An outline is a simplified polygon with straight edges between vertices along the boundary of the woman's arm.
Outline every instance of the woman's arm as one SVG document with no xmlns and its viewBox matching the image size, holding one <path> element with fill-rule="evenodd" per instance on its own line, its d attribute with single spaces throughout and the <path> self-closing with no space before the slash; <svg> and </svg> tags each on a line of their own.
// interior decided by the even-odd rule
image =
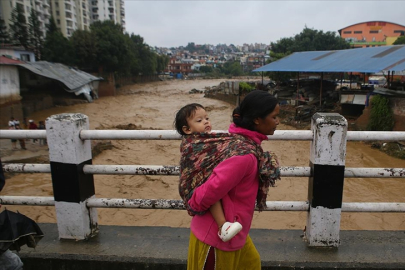
<svg viewBox="0 0 405 270">
<path fill-rule="evenodd" d="M 225 160 L 217 165 L 210 177 L 206 182 L 194 190 L 191 198 L 188 202 L 189 206 L 195 211 L 199 212 L 208 210 L 212 204 L 220 200 L 231 190 L 240 183 L 241 180 L 247 175 L 257 170 L 257 159 L 252 153 L 247 155 L 239 156 L 235 156 Z"/>
</svg>

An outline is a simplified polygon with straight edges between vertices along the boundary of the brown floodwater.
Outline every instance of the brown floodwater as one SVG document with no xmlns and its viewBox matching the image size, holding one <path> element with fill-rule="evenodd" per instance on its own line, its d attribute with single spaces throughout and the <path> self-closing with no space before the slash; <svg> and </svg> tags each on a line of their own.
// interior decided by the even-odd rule
<svg viewBox="0 0 405 270">
<path fill-rule="evenodd" d="M 204 98 L 202 94 L 188 94 L 191 89 L 203 89 L 208 86 L 215 86 L 224 80 L 176 80 L 132 85 L 122 88 L 116 96 L 101 98 L 92 103 L 87 103 L 70 106 L 57 107 L 34 113 L 28 117 L 37 122 L 55 114 L 66 113 L 82 113 L 88 116 L 91 129 L 117 129 L 117 126 L 133 124 L 143 129 L 172 129 L 175 112 L 184 104 L 195 102 L 203 104 L 209 112 L 214 129 L 226 130 L 230 123 L 230 117 L 234 106 L 219 100 Z M 96 197 L 103 198 L 156 199 L 179 199 L 177 184 L 178 176 L 104 175 L 94 175 Z M 104 151 L 93 159 L 93 164 L 126 165 L 179 165 L 179 141 L 111 140 L 112 149 Z M 98 209 L 99 224 L 106 225 L 189 227 L 190 218 L 184 210 L 159 210 L 115 209 Z M 345 202 L 398 202 L 405 203 L 405 182 L 403 178 L 349 178 L 345 180 L 343 198 Z M 405 230 L 405 213 L 343 213 L 341 223 L 342 230 Z M 405 168 L 405 161 L 391 157 L 361 142 L 348 142 L 347 148 L 346 167 L 385 168 Z M 24 196 L 53 196 L 50 174 L 7 174 L 7 184 L 1 195 Z M 269 141 L 263 143 L 264 150 L 272 150 L 278 154 L 281 166 L 308 166 L 310 142 L 303 141 Z M 307 212 L 266 212 L 255 213 L 252 227 L 272 229 L 304 229 Z M 282 177 L 275 188 L 271 188 L 268 200 L 283 201 L 307 201 L 308 178 Z M 21 158 L 39 158 L 46 159 L 47 149 L 31 142 L 27 143 L 28 151 L 11 151 L 10 140 L 1 140 L 1 155 L 4 163 Z M 39 222 L 56 222 L 54 207 L 6 206 L 11 210 L 17 210 Z M 278 129 L 282 130 L 294 128 L 280 124 Z"/>
</svg>

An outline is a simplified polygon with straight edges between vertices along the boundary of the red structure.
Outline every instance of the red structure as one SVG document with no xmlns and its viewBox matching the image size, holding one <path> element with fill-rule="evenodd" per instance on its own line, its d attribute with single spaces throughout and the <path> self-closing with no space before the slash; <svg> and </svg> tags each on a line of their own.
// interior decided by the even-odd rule
<svg viewBox="0 0 405 270">
<path fill-rule="evenodd" d="M 183 63 L 179 61 L 176 61 L 176 58 L 174 57 L 172 58 L 171 58 L 169 63 L 166 69 L 165 68 L 165 72 L 167 72 L 175 74 L 180 74 L 187 75 L 192 72 L 191 66 L 194 64 L 190 63 Z"/>
<path fill-rule="evenodd" d="M 353 47 L 370 47 L 391 45 L 400 36 L 405 35 L 405 26 L 399 24 L 383 21 L 368 21 L 348 26 L 339 30 L 338 31 L 341 37 L 350 42 Z"/>
</svg>

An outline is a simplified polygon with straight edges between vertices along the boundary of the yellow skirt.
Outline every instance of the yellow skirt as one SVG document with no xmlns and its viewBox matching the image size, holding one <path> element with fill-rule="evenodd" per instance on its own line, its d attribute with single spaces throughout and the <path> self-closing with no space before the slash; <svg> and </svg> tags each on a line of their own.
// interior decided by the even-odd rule
<svg viewBox="0 0 405 270">
<path fill-rule="evenodd" d="M 242 249 L 235 251 L 223 251 L 215 248 L 215 270 L 261 270 L 261 261 L 260 256 L 251 239 L 248 234 L 246 242 Z M 187 268 L 189 270 L 203 270 L 206 259 L 207 258 L 210 246 L 198 240 L 191 231 L 190 235 Z"/>
</svg>

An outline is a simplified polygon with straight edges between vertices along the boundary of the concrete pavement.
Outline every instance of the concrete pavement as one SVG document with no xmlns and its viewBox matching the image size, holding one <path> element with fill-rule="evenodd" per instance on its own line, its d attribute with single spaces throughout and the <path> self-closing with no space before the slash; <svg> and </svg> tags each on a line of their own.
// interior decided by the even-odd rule
<svg viewBox="0 0 405 270">
<path fill-rule="evenodd" d="M 39 224 L 45 235 L 36 248 L 32 249 L 25 246 L 19 254 L 25 264 L 24 270 L 40 269 L 47 270 L 56 269 L 71 270 L 82 269 L 91 270 L 118 269 L 122 270 L 137 269 L 186 269 L 189 229 L 184 228 L 154 227 L 100 226 L 99 235 L 86 241 L 58 240 L 58 233 L 56 224 Z M 303 232 L 298 230 L 276 230 L 252 229 L 250 234 L 261 256 L 262 262 L 262 269 L 386 269 L 405 269 L 405 231 L 341 231 L 341 244 L 339 248 L 310 248 L 302 238 Z"/>
</svg>

